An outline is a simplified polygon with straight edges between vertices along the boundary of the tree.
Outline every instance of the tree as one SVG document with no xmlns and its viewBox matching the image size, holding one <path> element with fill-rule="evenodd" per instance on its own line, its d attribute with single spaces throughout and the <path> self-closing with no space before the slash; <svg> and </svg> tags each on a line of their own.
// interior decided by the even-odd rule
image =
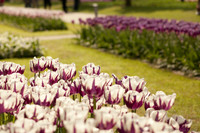
<svg viewBox="0 0 200 133">
<path fill-rule="evenodd" d="M 80 0 L 74 0 L 74 10 L 77 11 L 78 11 L 80 3 Z"/>
<path fill-rule="evenodd" d="M 126 7 L 130 7 L 132 4 L 131 0 L 125 0 L 125 5 Z"/>
<path fill-rule="evenodd" d="M 198 0 L 197 7 L 197 15 L 200 15 L 200 0 Z"/>
</svg>

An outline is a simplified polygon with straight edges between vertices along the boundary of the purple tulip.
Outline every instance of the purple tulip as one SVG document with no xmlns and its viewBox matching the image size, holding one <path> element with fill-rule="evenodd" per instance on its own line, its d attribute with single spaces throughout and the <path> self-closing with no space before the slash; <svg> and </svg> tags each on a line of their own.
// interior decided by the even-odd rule
<svg viewBox="0 0 200 133">
<path fill-rule="evenodd" d="M 76 68 L 74 63 L 73 63 L 69 65 L 65 64 L 60 64 L 60 73 L 61 79 L 70 81 L 76 74 Z"/>
<path fill-rule="evenodd" d="M 154 108 L 156 110 L 161 110 L 159 109 L 168 110 L 173 106 L 176 96 L 176 94 L 174 93 L 171 95 L 167 95 L 163 92 L 162 91 L 158 91 L 157 90 L 156 95 L 149 96 L 145 101 L 145 109 L 150 108 Z"/>
<path fill-rule="evenodd" d="M 115 85 L 111 86 L 107 86 L 104 91 L 104 95 L 105 99 L 108 104 L 119 104 L 125 92 L 125 90 L 119 85 Z"/>
<path fill-rule="evenodd" d="M 88 64 L 82 67 L 83 73 L 90 75 L 96 74 L 97 75 L 101 74 L 100 73 L 100 66 L 96 66 L 92 63 L 88 63 Z"/>
<path fill-rule="evenodd" d="M 45 58 L 45 57 L 38 58 L 34 57 L 34 59 L 30 60 L 30 68 L 31 72 L 36 73 L 41 72 L 39 71 L 44 71 L 45 70 L 47 66 L 47 62 Z"/>
<path fill-rule="evenodd" d="M 136 91 L 131 91 L 131 90 L 127 92 L 124 96 L 124 101 L 127 107 L 133 110 L 135 110 L 139 108 L 143 105 L 144 101 L 144 94 L 142 92 L 140 93 Z"/>
<path fill-rule="evenodd" d="M 103 107 L 99 110 L 95 110 L 94 112 L 95 116 L 95 119 L 96 127 L 100 129 L 107 130 L 108 130 L 114 127 L 116 124 L 118 120 L 119 112 L 114 109 L 110 107 Z"/>
</svg>

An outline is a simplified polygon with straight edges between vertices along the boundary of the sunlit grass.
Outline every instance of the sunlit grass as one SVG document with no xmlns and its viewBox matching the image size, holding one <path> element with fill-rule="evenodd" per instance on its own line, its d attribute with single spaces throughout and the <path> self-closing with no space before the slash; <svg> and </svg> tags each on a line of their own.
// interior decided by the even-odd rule
<svg viewBox="0 0 200 133">
<path fill-rule="evenodd" d="M 0 25 L 0 33 L 8 32 L 14 34 L 26 37 L 30 37 L 45 36 L 51 36 L 55 35 L 56 36 L 61 35 L 74 34 L 75 31 L 79 29 L 77 28 L 81 28 L 80 27 L 79 25 L 75 25 L 68 23 L 66 23 L 66 24 L 68 28 L 68 30 L 59 30 L 47 31 L 31 32 L 25 31 L 14 27 L 1 24 Z"/>
<path fill-rule="evenodd" d="M 59 58 L 60 62 L 69 64 L 76 63 L 77 71 L 81 71 L 83 65 L 88 64 L 86 63 L 92 62 L 96 64 L 101 66 L 102 72 L 106 72 L 110 74 L 114 73 L 120 78 L 125 75 L 133 76 L 136 75 L 142 78 L 143 77 L 147 83 L 147 87 L 149 88 L 150 92 L 154 93 L 157 91 L 161 90 L 169 94 L 176 93 L 177 97 L 175 103 L 175 104 L 172 108 L 168 113 L 169 117 L 173 114 L 183 115 L 185 118 L 193 120 L 192 130 L 200 131 L 200 105 L 199 101 L 200 97 L 200 80 L 197 80 L 177 75 L 172 72 L 165 70 L 156 69 L 147 64 L 137 60 L 127 59 L 110 54 L 106 53 L 90 48 L 82 47 L 84 46 L 75 45 L 75 42 L 69 39 L 63 39 L 65 40 L 43 41 L 41 43 L 43 48 L 45 48 L 45 56 L 51 56 L 54 58 Z M 21 64 L 26 66 L 25 76 L 29 78 L 33 76 L 29 69 L 29 62 L 30 58 L 28 59 L 5 59 L 0 61 L 10 61 Z M 138 110 L 139 115 L 144 115 L 144 107 Z"/>
</svg>

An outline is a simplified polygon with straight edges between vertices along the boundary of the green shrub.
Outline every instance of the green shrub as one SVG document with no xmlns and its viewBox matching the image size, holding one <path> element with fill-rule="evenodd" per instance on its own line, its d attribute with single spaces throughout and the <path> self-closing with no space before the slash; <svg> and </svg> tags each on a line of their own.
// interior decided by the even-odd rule
<svg viewBox="0 0 200 133">
<path fill-rule="evenodd" d="M 125 30 L 118 32 L 114 29 L 105 29 L 100 26 L 96 26 L 92 27 L 83 27 L 80 32 L 80 39 L 78 40 L 80 44 L 97 48 L 102 48 L 107 51 L 130 58 L 137 58 L 151 62 L 149 63 L 154 63 L 158 65 L 163 68 L 167 68 L 175 70 L 181 70 L 187 74 L 191 74 L 194 76 L 200 76 L 200 37 L 191 37 L 187 35 L 183 34 L 178 35 L 174 32 L 170 33 L 156 33 L 151 31 L 145 30 L 140 31 L 138 30 Z"/>
<path fill-rule="evenodd" d="M 37 31 L 54 30 L 62 30 L 67 29 L 67 28 L 65 24 L 61 19 L 47 18 L 38 17 L 34 18 L 30 18 L 25 16 L 17 16 L 9 15 L 1 13 L 0 16 L 0 22 L 4 24 L 7 24 L 13 26 L 29 31 L 33 31 L 33 32 Z"/>
<path fill-rule="evenodd" d="M 43 55 L 39 45 L 39 41 L 33 38 L 24 38 L 16 36 L 13 35 L 8 33 L 3 33 L 5 34 L 0 35 L 0 59 L 7 58 L 11 58 L 15 57 L 17 58 L 30 57 L 39 56 Z"/>
</svg>

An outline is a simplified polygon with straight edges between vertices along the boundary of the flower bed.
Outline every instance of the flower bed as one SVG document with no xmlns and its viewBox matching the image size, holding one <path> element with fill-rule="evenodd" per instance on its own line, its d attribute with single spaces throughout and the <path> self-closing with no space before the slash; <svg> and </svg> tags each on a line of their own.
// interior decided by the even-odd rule
<svg viewBox="0 0 200 133">
<path fill-rule="evenodd" d="M 156 92 L 156 94 L 150 94 L 146 86 L 145 80 L 136 76 L 125 76 L 120 80 L 113 74 L 113 78 L 106 73 L 101 73 L 101 69 L 100 66 L 95 66 L 92 62 L 85 65 L 79 73 L 79 77 L 75 78 L 76 72 L 76 67 L 74 63 L 70 64 L 64 64 L 59 62 L 59 59 L 54 59 L 50 57 L 43 57 L 30 60 L 30 69 L 35 75 L 29 80 L 30 84 L 28 86 L 28 79 L 23 74 L 26 67 L 10 62 L 0 62 L 0 118 L 1 116 L 0 123 L 0 130 L 6 132 L 46 132 L 50 133 L 56 132 L 85 133 L 105 133 L 107 132 L 112 133 L 116 130 L 121 133 L 141 133 L 145 132 L 152 133 L 152 132 L 157 133 L 167 132 L 174 133 L 188 133 L 193 122 L 191 120 L 187 119 L 180 115 L 175 115 L 171 117 L 167 117 L 167 112 L 173 105 L 177 94 L 167 95 L 161 91 Z M 136 114 L 136 110 L 144 104 L 146 112 L 143 118 Z M 118 105 L 121 101 L 125 101 L 122 106 Z M 115 80 L 115 84 L 113 84 L 113 79 Z"/>
<path fill-rule="evenodd" d="M 181 21 L 178 22 L 174 20 L 171 21 L 159 19 L 152 19 L 138 18 L 140 19 L 124 17 L 108 16 L 110 17 L 101 17 L 93 19 L 87 19 L 86 21 L 80 20 L 80 23 L 83 24 L 89 25 L 89 27 L 83 27 L 80 32 L 81 37 L 79 41 L 81 44 L 98 48 L 102 48 L 116 54 L 122 55 L 126 57 L 134 58 L 138 58 L 146 60 L 152 63 L 156 63 L 161 67 L 167 68 L 175 70 L 181 70 L 187 74 L 191 74 L 196 76 L 200 76 L 200 53 L 199 55 L 200 47 L 199 43 L 200 39 L 200 24 L 192 23 Z"/>
<path fill-rule="evenodd" d="M 7 58 L 16 58 L 31 57 L 38 56 L 42 55 L 42 51 L 39 46 L 39 41 L 37 39 L 31 38 L 24 38 L 13 35 L 8 33 L 5 33 L 0 35 L 0 59 Z"/>
<path fill-rule="evenodd" d="M 60 19 L 58 18 L 63 15 L 64 15 L 64 13 L 60 11 L 53 11 L 37 9 L 26 9 L 22 8 L 6 7 L 0 7 L 0 19 L 1 23 L 6 24 L 7 24 L 26 30 L 31 31 L 35 31 L 54 30 L 62 30 L 67 29 L 67 28 L 64 22 Z"/>
</svg>

